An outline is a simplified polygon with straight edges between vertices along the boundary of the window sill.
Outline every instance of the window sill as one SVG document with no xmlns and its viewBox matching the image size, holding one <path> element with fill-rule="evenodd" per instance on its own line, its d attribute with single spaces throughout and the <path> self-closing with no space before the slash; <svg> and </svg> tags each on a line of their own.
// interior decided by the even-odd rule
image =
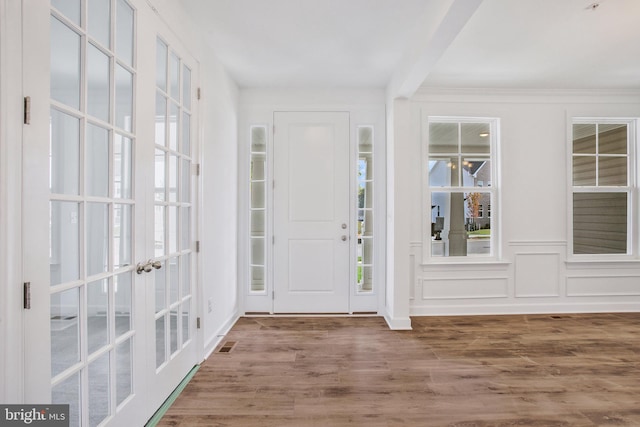
<svg viewBox="0 0 640 427">
<path fill-rule="evenodd" d="M 631 269 L 640 268 L 640 258 L 634 257 L 630 257 L 626 258 L 606 259 L 601 258 L 569 259 L 565 263 L 568 270 L 589 269 L 617 269 L 624 268 Z"/>
<path fill-rule="evenodd" d="M 421 267 L 425 270 L 439 271 L 448 270 L 454 268 L 457 270 L 469 271 L 486 270 L 506 270 L 513 264 L 509 261 L 492 259 L 482 260 L 467 260 L 453 259 L 445 261 L 443 260 L 425 262 L 421 263 Z"/>
</svg>

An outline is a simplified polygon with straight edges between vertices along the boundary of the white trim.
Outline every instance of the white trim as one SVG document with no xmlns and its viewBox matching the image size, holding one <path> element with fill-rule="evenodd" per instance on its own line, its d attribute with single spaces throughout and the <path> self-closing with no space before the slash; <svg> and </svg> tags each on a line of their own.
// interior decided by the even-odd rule
<svg viewBox="0 0 640 427">
<path fill-rule="evenodd" d="M 202 360 L 203 361 L 207 360 L 213 352 L 217 346 L 224 338 L 229 332 L 239 319 L 240 317 L 238 310 L 235 310 L 233 314 L 212 334 L 210 339 L 205 343 L 204 348 Z"/>
<path fill-rule="evenodd" d="M 411 307 L 411 316 L 459 316 L 482 315 L 527 315 L 563 313 L 600 313 L 623 312 L 638 312 L 638 301 L 630 302 L 626 301 L 577 303 L 541 303 L 515 304 L 511 301 L 504 304 L 474 304 L 464 305 L 458 304 L 415 306 Z"/>
<path fill-rule="evenodd" d="M 391 330 L 412 330 L 411 321 L 410 317 L 405 317 L 397 318 L 390 316 L 388 313 L 383 316 L 386 322 Z"/>
</svg>

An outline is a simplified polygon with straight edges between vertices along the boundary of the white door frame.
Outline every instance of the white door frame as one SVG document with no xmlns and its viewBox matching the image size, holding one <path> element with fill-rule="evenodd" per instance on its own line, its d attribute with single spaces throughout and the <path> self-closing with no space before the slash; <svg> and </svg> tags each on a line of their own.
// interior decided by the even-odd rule
<svg viewBox="0 0 640 427">
<path fill-rule="evenodd" d="M 350 113 L 351 176 L 356 174 L 356 152 L 357 130 L 359 126 L 373 126 L 375 133 L 376 160 L 375 177 L 376 181 L 375 200 L 375 247 L 374 262 L 376 266 L 374 271 L 375 291 L 368 295 L 357 294 L 355 287 L 355 255 L 352 264 L 349 313 L 375 313 L 382 316 L 385 311 L 386 251 L 386 138 L 384 97 L 380 97 L 364 95 L 360 104 L 353 104 L 358 101 L 360 96 L 347 93 L 339 92 L 330 96 L 334 101 L 314 104 L 309 102 L 314 96 L 284 96 L 258 93 L 255 99 L 250 95 L 241 97 L 240 114 L 238 135 L 239 139 L 239 182 L 238 279 L 238 295 L 241 313 L 262 313 L 273 314 L 273 279 L 272 275 L 273 255 L 272 247 L 273 227 L 272 221 L 267 221 L 266 239 L 268 244 L 265 258 L 267 265 L 267 282 L 265 292 L 253 293 L 249 291 L 250 272 L 249 267 L 250 250 L 249 241 L 250 220 L 249 215 L 249 167 L 250 127 L 255 126 L 264 126 L 268 129 L 267 136 L 267 154 L 269 165 L 266 182 L 271 183 L 273 179 L 273 116 L 276 111 L 328 112 L 333 111 L 345 111 Z M 273 212 L 273 195 L 269 184 L 267 186 L 267 212 Z M 355 212 L 355 185 L 351 185 L 352 212 Z M 323 99 L 323 95 L 316 94 L 315 98 Z M 295 98 L 282 103 L 283 98 Z M 351 221 L 355 221 L 355 215 L 351 215 Z M 355 248 L 350 251 L 355 254 Z M 355 245 L 354 238 L 351 245 Z"/>
</svg>

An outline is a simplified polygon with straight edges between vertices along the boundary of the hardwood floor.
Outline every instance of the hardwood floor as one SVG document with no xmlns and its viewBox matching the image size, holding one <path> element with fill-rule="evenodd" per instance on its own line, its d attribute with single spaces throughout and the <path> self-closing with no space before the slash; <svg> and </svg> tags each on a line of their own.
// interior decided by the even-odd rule
<svg viewBox="0 0 640 427">
<path fill-rule="evenodd" d="M 382 318 L 241 318 L 224 341 L 236 341 L 229 353 L 214 352 L 160 422 L 158 426 L 208 426 L 321 427 L 362 426 L 371 427 L 404 426 L 572 426 L 640 426 L 640 314 L 616 314 L 443 317 L 417 317 L 412 319 L 413 331 L 390 331 Z"/>
</svg>

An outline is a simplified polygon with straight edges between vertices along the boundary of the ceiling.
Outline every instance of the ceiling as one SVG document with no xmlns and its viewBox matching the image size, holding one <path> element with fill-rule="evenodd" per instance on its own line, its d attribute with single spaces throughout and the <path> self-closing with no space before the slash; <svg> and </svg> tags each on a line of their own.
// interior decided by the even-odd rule
<svg viewBox="0 0 640 427">
<path fill-rule="evenodd" d="M 235 81 L 243 88 L 303 87 L 308 88 L 386 88 L 399 73 L 411 74 L 426 86 L 447 87 L 576 89 L 591 88 L 614 89 L 640 88 L 640 0 L 601 0 L 595 10 L 589 7 L 594 0 L 538 0 L 529 2 L 506 0 L 180 0 Z M 456 8 L 468 8 L 464 13 L 450 12 Z M 411 70 L 414 63 L 421 63 L 420 67 Z"/>
</svg>

